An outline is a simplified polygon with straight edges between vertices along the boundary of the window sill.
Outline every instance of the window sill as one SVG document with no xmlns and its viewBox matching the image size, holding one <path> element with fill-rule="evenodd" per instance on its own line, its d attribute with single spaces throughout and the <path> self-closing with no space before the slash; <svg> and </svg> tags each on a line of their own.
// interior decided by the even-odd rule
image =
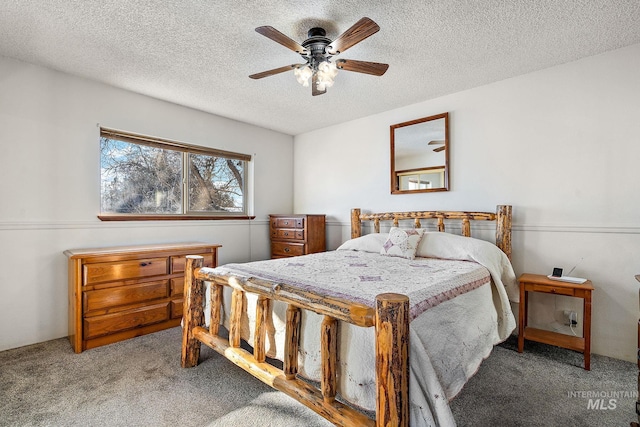
<svg viewBox="0 0 640 427">
<path fill-rule="evenodd" d="M 239 215 L 162 215 L 117 215 L 106 214 L 97 216 L 102 221 L 160 221 L 183 220 L 254 220 L 256 216 Z"/>
</svg>

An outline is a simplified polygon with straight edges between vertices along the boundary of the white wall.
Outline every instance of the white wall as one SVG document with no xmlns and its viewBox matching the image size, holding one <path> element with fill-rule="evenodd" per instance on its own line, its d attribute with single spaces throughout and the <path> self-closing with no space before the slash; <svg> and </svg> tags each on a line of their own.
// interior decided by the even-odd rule
<svg viewBox="0 0 640 427">
<path fill-rule="evenodd" d="M 511 204 L 514 208 L 513 262 L 517 275 L 526 272 L 549 274 L 554 266 L 570 269 L 577 264 L 571 275 L 590 278 L 595 286 L 593 309 L 593 352 L 632 361 L 636 360 L 636 326 L 638 318 L 638 284 L 633 276 L 640 273 L 640 113 L 640 44 L 604 54 L 335 126 L 296 136 L 294 147 L 294 211 L 300 213 L 327 213 L 329 222 L 329 246 L 334 248 L 348 237 L 349 210 L 355 206 L 371 211 L 429 210 L 445 209 L 493 211 L 498 204 Z M 389 173 L 389 125 L 447 111 L 450 113 L 450 139 L 451 191 L 427 194 L 391 195 Z M 557 328 L 558 312 L 565 308 L 581 310 L 579 302 L 571 298 L 537 295 L 532 302 L 537 325 L 550 329 Z"/>
<path fill-rule="evenodd" d="M 67 332 L 67 279 L 65 249 L 117 245 L 191 241 L 203 241 L 222 244 L 220 263 L 269 258 L 267 214 L 275 212 L 291 212 L 293 204 L 291 192 L 270 182 L 292 183 L 293 137 L 179 106 L 0 56 L 0 350 L 65 336 Z M 99 135 L 98 125 L 253 155 L 254 221 L 101 222 L 96 218 L 100 208 Z"/>
</svg>

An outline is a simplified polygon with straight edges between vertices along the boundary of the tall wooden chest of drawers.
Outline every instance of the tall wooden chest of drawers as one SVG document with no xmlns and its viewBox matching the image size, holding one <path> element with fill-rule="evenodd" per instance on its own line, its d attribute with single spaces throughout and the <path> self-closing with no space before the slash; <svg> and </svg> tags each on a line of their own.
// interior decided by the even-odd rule
<svg viewBox="0 0 640 427">
<path fill-rule="evenodd" d="M 279 258 L 303 255 L 326 251 L 325 228 L 325 215 L 303 215 L 270 215 L 271 258 Z"/>
<path fill-rule="evenodd" d="M 187 255 L 200 255 L 204 257 L 204 266 L 217 267 L 217 249 L 221 246 L 202 243 L 179 243 L 177 244 L 111 247 L 107 248 L 67 250 L 63 253 L 68 257 L 69 297 L 69 338 L 74 351 L 78 353 L 88 349 L 179 325 L 182 317 L 185 259 Z"/>
</svg>

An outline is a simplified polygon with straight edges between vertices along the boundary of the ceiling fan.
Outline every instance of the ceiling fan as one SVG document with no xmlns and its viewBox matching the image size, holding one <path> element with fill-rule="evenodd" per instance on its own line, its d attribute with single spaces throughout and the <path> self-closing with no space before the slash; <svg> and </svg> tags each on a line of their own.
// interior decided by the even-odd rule
<svg viewBox="0 0 640 427">
<path fill-rule="evenodd" d="M 342 70 L 363 73 L 378 76 L 383 75 L 388 68 L 388 64 L 345 59 L 337 59 L 332 62 L 332 58 L 342 53 L 351 47 L 379 31 L 380 27 L 371 19 L 364 17 L 333 41 L 326 37 L 326 32 L 323 28 L 317 27 L 311 28 L 308 32 L 308 38 L 300 44 L 269 25 L 256 28 L 256 32 L 300 54 L 306 62 L 302 64 L 293 64 L 250 75 L 251 79 L 259 79 L 288 71 L 293 70 L 298 82 L 307 88 L 311 77 L 312 95 L 314 96 L 326 93 L 326 89 L 332 86 L 338 70 Z"/>
<path fill-rule="evenodd" d="M 438 152 L 442 151 L 446 148 L 444 140 L 433 140 L 429 141 L 428 145 L 442 145 L 439 147 L 437 147 L 433 149 L 434 152 Z"/>
</svg>

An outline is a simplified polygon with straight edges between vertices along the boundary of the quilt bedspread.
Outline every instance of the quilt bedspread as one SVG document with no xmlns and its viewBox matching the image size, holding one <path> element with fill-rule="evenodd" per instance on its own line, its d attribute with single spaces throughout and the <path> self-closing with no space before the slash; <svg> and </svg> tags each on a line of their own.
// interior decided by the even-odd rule
<svg viewBox="0 0 640 427">
<path fill-rule="evenodd" d="M 240 264 L 228 264 L 217 269 L 223 273 L 283 282 L 326 296 L 340 297 L 375 308 L 375 298 L 378 294 L 392 292 L 407 295 L 410 299 L 410 318 L 413 319 L 429 308 L 488 283 L 490 279 L 489 270 L 474 262 L 426 258 L 409 259 L 385 256 L 367 252 L 345 251 L 333 251 L 292 258 L 286 258 Z"/>
</svg>

